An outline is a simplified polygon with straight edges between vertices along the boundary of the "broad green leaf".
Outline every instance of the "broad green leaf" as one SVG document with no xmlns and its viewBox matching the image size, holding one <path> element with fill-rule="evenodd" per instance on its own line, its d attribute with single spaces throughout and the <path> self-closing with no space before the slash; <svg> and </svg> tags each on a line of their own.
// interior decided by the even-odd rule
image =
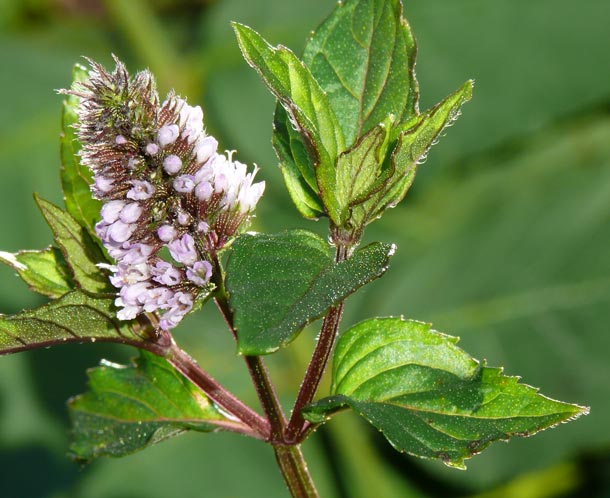
<svg viewBox="0 0 610 498">
<path fill-rule="evenodd" d="M 235 243 L 227 265 L 226 285 L 234 315 L 240 353 L 247 355 L 265 354 L 273 352 L 292 341 L 304 326 L 323 315 L 327 310 L 367 283 L 381 276 L 387 268 L 389 257 L 393 251 L 393 245 L 374 243 L 359 250 L 349 259 L 337 264 L 330 254 L 327 242 L 316 235 L 303 230 L 294 230 L 272 235 L 244 235 Z"/>
<path fill-rule="evenodd" d="M 129 322 L 121 322 L 116 319 L 116 311 L 113 298 L 105 298 L 93 297 L 79 290 L 68 292 L 63 296 L 35 309 L 23 311 L 13 315 L 0 315 L 0 354 L 7 354 L 35 348 L 75 342 L 79 343 L 100 341 L 124 343 L 140 347 L 148 347 L 146 336 L 153 330 L 141 328 L 141 336 L 133 331 Z"/>
<path fill-rule="evenodd" d="M 55 240 L 63 254 L 77 285 L 87 291 L 94 293 L 102 293 L 113 292 L 105 273 L 96 265 L 107 261 L 99 247 L 85 229 L 68 213 L 55 205 L 37 197 L 35 198 L 45 219 L 53 232 Z"/>
<path fill-rule="evenodd" d="M 69 94 L 63 102 L 62 115 L 62 131 L 60 140 L 61 160 L 61 179 L 66 209 L 68 213 L 91 233 L 95 235 L 94 226 L 99 217 L 101 202 L 92 197 L 90 186 L 92 182 L 92 174 L 90 170 L 81 164 L 79 154 L 80 144 L 76 136 L 75 124 L 79 120 L 76 111 L 80 98 Z M 80 64 L 76 64 L 73 69 L 73 82 L 84 82 L 88 77 L 87 69 Z"/>
<path fill-rule="evenodd" d="M 417 114 L 418 96 L 418 86 L 414 70 L 416 54 L 416 44 L 408 24 L 402 16 L 402 6 L 400 0 L 349 0 L 339 3 L 327 20 L 312 34 L 305 48 L 303 59 L 322 88 L 327 94 L 345 136 L 346 145 L 351 145 L 362 135 L 385 120 L 388 114 L 394 114 L 398 123 Z"/>
<path fill-rule="evenodd" d="M 321 88 L 306 66 L 290 50 L 283 46 L 273 47 L 251 28 L 237 23 L 232 23 L 242 52 L 248 64 L 258 72 L 269 89 L 277 98 L 286 111 L 290 122 L 299 132 L 308 153 L 315 172 L 319 192 L 331 217 L 336 220 L 338 214 L 333 195 L 335 181 L 334 168 L 336 158 L 344 149 L 345 143 L 342 131 L 326 94 Z"/>
<path fill-rule="evenodd" d="M 449 466 L 465 469 L 464 460 L 484 450 L 491 442 L 517 436 L 527 436 L 588 413 L 586 408 L 553 400 L 538 393 L 537 389 L 519 383 L 518 378 L 503 375 L 502 369 L 488 367 L 473 359 L 456 345 L 458 339 L 432 330 L 429 324 L 397 318 L 382 318 L 364 321 L 345 332 L 338 342 L 334 354 L 331 396 L 306 408 L 305 415 L 311 421 L 320 422 L 329 414 L 346 406 L 350 406 L 380 431 L 396 449 L 419 457 L 440 459 Z"/>
<path fill-rule="evenodd" d="M 74 288 L 74 283 L 70 275 L 69 269 L 60 250 L 54 247 L 49 247 L 43 250 L 35 251 L 20 251 L 16 253 L 0 252 L 0 261 L 15 269 L 22 280 L 35 292 L 53 298 L 60 297 Z"/>
<path fill-rule="evenodd" d="M 428 111 L 403 123 L 392 131 L 396 143 L 391 156 L 390 170 L 387 174 L 391 177 L 376 194 L 366 201 L 353 208 L 350 220 L 350 224 L 357 227 L 363 227 L 380 216 L 385 209 L 393 207 L 403 199 L 414 179 L 417 167 L 426 157 L 430 148 L 435 144 L 442 132 L 458 118 L 461 106 L 472 98 L 473 81 L 467 81 L 462 87 Z"/>
<path fill-rule="evenodd" d="M 89 460 L 102 456 L 124 456 L 189 430 L 208 432 L 221 429 L 224 423 L 232 423 L 222 415 L 202 392 L 176 370 L 163 358 L 141 350 L 139 357 L 132 366 L 124 366 L 105 362 L 99 367 L 89 370 L 89 391 L 69 401 L 70 416 L 73 424 L 73 441 L 70 448 L 72 455 L 79 460 Z"/>
</svg>

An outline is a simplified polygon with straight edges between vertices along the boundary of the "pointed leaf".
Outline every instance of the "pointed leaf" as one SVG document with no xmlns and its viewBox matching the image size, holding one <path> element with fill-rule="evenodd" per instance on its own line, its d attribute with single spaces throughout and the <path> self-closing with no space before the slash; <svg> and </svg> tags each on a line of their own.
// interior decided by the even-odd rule
<svg viewBox="0 0 610 498">
<path fill-rule="evenodd" d="M 274 131 L 272 137 L 272 143 L 275 151 L 280 161 L 280 168 L 287 188 L 293 202 L 303 217 L 310 219 L 317 219 L 325 214 L 323 206 L 318 196 L 318 189 L 314 169 L 304 144 L 298 133 L 290 126 L 286 111 L 278 103 L 274 119 Z"/>
<path fill-rule="evenodd" d="M 99 367 L 89 370 L 89 391 L 69 401 L 70 416 L 73 424 L 73 441 L 70 448 L 73 456 L 80 460 L 89 460 L 102 456 L 124 456 L 166 439 L 190 430 L 205 432 L 217 430 L 230 421 L 220 413 L 206 396 L 167 362 L 164 358 L 142 351 L 133 365 L 123 366 L 105 362 Z"/>
<path fill-rule="evenodd" d="M 327 20 L 313 33 L 305 48 L 303 59 L 322 88 L 327 94 L 345 136 L 346 145 L 352 145 L 357 138 L 384 120 L 388 114 L 394 114 L 398 123 L 417 114 L 418 86 L 414 70 L 416 54 L 416 44 L 408 24 L 402 16 L 402 6 L 400 0 L 349 0 L 339 3 Z"/>
<path fill-rule="evenodd" d="M 464 468 L 464 460 L 482 451 L 492 442 L 516 436 L 527 436 L 587 413 L 587 408 L 556 401 L 539 394 L 538 390 L 518 382 L 519 378 L 502 375 L 502 370 L 481 365 L 456 345 L 458 339 L 432 330 L 429 324 L 395 318 L 366 320 L 345 332 L 338 342 L 334 353 L 332 395 L 306 408 L 305 417 L 314 422 L 319 422 L 334 411 L 350 406 L 384 434 L 396 449 L 419 457 L 440 459 L 449 466 Z"/>
<path fill-rule="evenodd" d="M 148 347 L 147 334 L 152 333 L 152 329 L 142 329 L 139 336 L 131 329 L 131 322 L 121 322 L 116 319 L 116 311 L 113 298 L 100 298 L 90 296 L 77 289 L 36 309 L 23 311 L 13 315 L 0 315 L 0 354 L 8 354 L 30 349 L 75 342 L 79 343 L 100 341 L 124 343 L 140 347 Z"/>
<path fill-rule="evenodd" d="M 238 337 L 238 346 L 240 353 L 250 355 L 271 353 L 292 341 L 304 326 L 323 315 L 330 307 L 337 304 L 359 288 L 382 275 L 386 270 L 393 247 L 386 244 L 374 243 L 356 252 L 350 259 L 336 265 L 330 253 L 327 242 L 316 235 L 303 230 L 295 230 L 273 235 L 243 235 L 235 244 L 228 263 L 226 285 L 230 295 L 230 304 L 235 313 L 234 322 Z"/>
<path fill-rule="evenodd" d="M 338 214 L 333 195 L 335 178 L 334 173 L 334 166 L 337 155 L 344 150 L 344 138 L 340 127 L 327 96 L 313 77 L 308 69 L 290 50 L 283 46 L 273 47 L 251 28 L 237 23 L 232 23 L 242 52 L 248 64 L 256 70 L 272 93 L 276 96 L 288 114 L 290 122 L 300 134 L 304 145 L 310 157 L 309 167 L 314 166 L 318 189 L 330 216 L 336 218 Z"/>
<path fill-rule="evenodd" d="M 354 207 L 352 211 L 351 220 L 352 225 L 362 227 L 376 219 L 388 208 L 393 207 L 403 199 L 414 179 L 417 167 L 425 158 L 430 148 L 436 143 L 442 132 L 458 118 L 461 106 L 472 98 L 473 81 L 467 81 L 462 87 L 428 111 L 407 121 L 394 129 L 392 133 L 396 142 L 391 158 L 391 169 L 388 173 L 391 177 L 379 192 L 365 202 Z"/>
<path fill-rule="evenodd" d="M 68 267 L 60 250 L 51 246 L 43 250 L 33 251 L 20 251 L 16 253 L 0 252 L 0 261 L 16 270 L 18 275 L 29 287 L 33 291 L 52 298 L 60 297 L 74 288 L 74 283 L 70 275 Z"/>
<path fill-rule="evenodd" d="M 53 204 L 37 197 L 36 200 L 45 219 L 53 232 L 56 243 L 60 248 L 77 285 L 83 289 L 93 293 L 114 293 L 104 272 L 96 265 L 107 261 L 99 247 L 85 229 L 69 214 Z"/>
<path fill-rule="evenodd" d="M 76 111 L 80 100 L 78 96 L 70 95 L 63 101 L 62 116 L 62 131 L 60 139 L 61 163 L 61 179 L 67 213 L 71 215 L 92 234 L 95 235 L 94 226 L 99 217 L 101 202 L 92 197 L 90 186 L 92 182 L 92 172 L 86 167 L 81 164 L 79 155 L 80 147 L 74 126 L 78 119 Z M 73 69 L 73 82 L 81 82 L 88 78 L 87 68 L 77 63 Z"/>
<path fill-rule="evenodd" d="M 381 189 L 389 179 L 387 174 L 381 177 L 382 169 L 385 158 L 391 125 L 390 120 L 373 128 L 359 139 L 351 148 L 340 155 L 337 161 L 337 182 L 336 195 L 341 214 L 341 225 L 345 226 L 352 206 L 366 201 L 377 191 Z"/>
</svg>

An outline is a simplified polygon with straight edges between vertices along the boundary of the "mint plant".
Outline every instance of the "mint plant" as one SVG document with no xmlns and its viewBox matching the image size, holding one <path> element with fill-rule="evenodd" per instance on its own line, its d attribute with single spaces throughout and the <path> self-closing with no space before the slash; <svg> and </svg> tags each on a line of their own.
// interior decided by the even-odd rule
<svg viewBox="0 0 610 498">
<path fill-rule="evenodd" d="M 328 241 L 307 230 L 288 230 L 274 235 L 245 232 L 266 184 L 254 181 L 257 171 L 236 160 L 233 152 L 219 153 L 217 140 L 205 132 L 202 109 L 171 93 L 161 101 L 151 72 L 143 70 L 132 77 L 117 57 L 112 72 L 88 59 L 89 68 L 77 65 L 62 108 L 61 177 L 66 209 L 39 198 L 35 199 L 54 236 L 55 245 L 42 250 L 0 254 L 32 290 L 51 299 L 44 306 L 0 318 L 0 352 L 4 354 L 72 342 L 113 342 L 136 347 L 140 353 L 130 366 L 104 363 L 89 372 L 89 391 L 68 402 L 73 428 L 72 457 L 83 462 L 102 456 L 123 456 L 187 431 L 230 431 L 257 439 L 271 446 L 292 497 L 318 497 L 300 447 L 316 429 L 343 410 L 352 409 L 382 433 L 397 450 L 458 468 L 494 441 L 529 435 L 587 413 L 587 408 L 546 398 L 533 388 L 473 358 L 457 346 L 458 339 L 433 330 L 430 324 L 396 317 L 374 317 L 352 326 L 340 327 L 344 302 L 350 295 L 387 272 L 395 248 L 391 243 L 374 242 L 360 248 L 365 227 L 403 200 L 431 146 L 458 117 L 463 104 L 472 98 L 472 80 L 425 113 L 418 110 L 419 87 L 414 73 L 416 45 L 399 0 L 347 0 L 309 37 L 302 60 L 284 46 L 273 47 L 251 27 L 233 24 L 241 52 L 276 98 L 272 140 L 286 185 L 295 207 L 306 219 L 328 218 Z M 262 415 L 229 392 L 177 344 L 172 332 L 189 312 L 205 312 L 210 300 L 218 307 L 244 361 L 261 404 Z M 262 357 L 288 346 L 305 327 L 322 319 L 315 348 L 289 414 L 281 405 Z M 329 363 L 332 375 L 330 393 L 320 393 L 318 388 Z"/>
</svg>

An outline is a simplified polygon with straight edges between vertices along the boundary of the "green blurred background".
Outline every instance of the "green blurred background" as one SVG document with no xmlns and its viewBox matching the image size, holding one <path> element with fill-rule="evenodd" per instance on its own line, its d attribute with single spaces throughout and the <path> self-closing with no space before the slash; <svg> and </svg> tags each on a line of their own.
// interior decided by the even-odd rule
<svg viewBox="0 0 610 498">
<path fill-rule="evenodd" d="M 433 322 L 438 330 L 461 336 L 463 348 L 559 399 L 592 406 L 590 416 L 532 438 L 497 444 L 469 462 L 466 473 L 396 453 L 372 430 L 350 414 L 337 417 L 305 444 L 310 465 L 323 497 L 353 498 L 434 497 L 537 498 L 610 496 L 610 305 L 610 67 L 608 63 L 610 2 L 604 0 L 408 0 L 404 7 L 419 43 L 418 73 L 424 110 L 472 77 L 478 80 L 474 100 L 466 106 L 462 117 L 430 154 L 405 202 L 368 230 L 366 238 L 398 243 L 398 250 L 389 274 L 349 300 L 343 326 L 373 315 L 398 314 Z M 256 230 L 273 231 L 300 225 L 325 234 L 326 222 L 306 223 L 298 217 L 284 190 L 270 143 L 273 100 L 241 58 L 229 26 L 230 19 L 248 23 L 273 42 L 301 51 L 307 34 L 334 7 L 332 0 L 1 0 L 0 5 L 0 248 L 9 251 L 47 246 L 52 238 L 32 203 L 32 191 L 60 203 L 58 140 L 61 100 L 52 90 L 70 85 L 71 66 L 84 54 L 109 65 L 114 52 L 133 70 L 148 67 L 157 75 L 162 95 L 172 87 L 205 109 L 207 129 L 218 137 L 222 147 L 239 149 L 239 160 L 260 165 L 268 187 L 254 224 Z M 28 352 L 0 359 L 0 498 L 107 498 L 286 497 L 271 451 L 264 445 L 229 434 L 185 435 L 124 459 L 104 459 L 82 468 L 66 459 L 69 429 L 64 401 L 85 389 L 85 370 L 105 358 L 126 363 L 135 351 L 100 344 Z M 231 359 L 235 347 L 212 307 L 187 320 L 177 333 L 178 339 L 210 372 L 251 403 L 256 403 L 241 361 Z M 303 333 L 293 347 L 268 359 L 286 407 L 290 406 L 316 333 L 312 328 Z M 11 313 L 42 303 L 7 268 L 0 268 L 0 312 Z"/>
</svg>

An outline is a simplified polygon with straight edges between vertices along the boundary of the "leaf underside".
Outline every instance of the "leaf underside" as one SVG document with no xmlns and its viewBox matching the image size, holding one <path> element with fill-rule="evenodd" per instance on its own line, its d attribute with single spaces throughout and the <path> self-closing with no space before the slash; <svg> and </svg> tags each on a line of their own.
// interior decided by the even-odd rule
<svg viewBox="0 0 610 498">
<path fill-rule="evenodd" d="M 488 367 L 479 363 L 458 347 L 456 338 L 431 330 L 429 324 L 397 318 L 379 318 L 365 321 L 345 332 L 338 342 L 334 355 L 331 396 L 306 407 L 304 414 L 310 421 L 318 423 L 341 408 L 349 406 L 380 430 L 396 449 L 419 457 L 439 459 L 449 466 L 464 469 L 464 460 L 484 450 L 491 442 L 517 436 L 527 436 L 587 413 L 587 408 L 550 399 L 538 393 L 537 389 L 519 383 L 518 378 L 503 375 L 502 369 Z"/>
<path fill-rule="evenodd" d="M 393 249 L 391 245 L 375 243 L 361 249 L 346 261 L 336 264 L 329 252 L 328 243 L 313 233 L 301 230 L 293 230 L 274 235 L 244 235 L 235 243 L 227 267 L 227 288 L 234 313 L 240 353 L 248 355 L 272 353 L 293 340 L 304 326 L 323 315 L 326 311 L 362 286 L 385 273 Z"/>
<path fill-rule="evenodd" d="M 73 289 L 75 285 L 73 281 L 63 255 L 60 250 L 54 247 L 49 247 L 43 250 L 28 250 L 15 253 L 0 252 L 0 261 L 16 270 L 18 275 L 29 287 L 33 291 L 51 298 L 57 298 L 62 296 Z"/>
<path fill-rule="evenodd" d="M 134 365 L 124 366 L 106 363 L 89 371 L 89 391 L 70 400 L 69 405 L 73 438 L 70 450 L 73 457 L 80 460 L 89 460 L 102 456 L 120 457 L 145 448 L 151 445 L 189 430 L 208 432 L 221 429 L 223 423 L 230 423 L 202 392 L 176 370 L 163 358 L 142 350 Z"/>
<path fill-rule="evenodd" d="M 150 326 L 143 323 L 138 330 L 140 335 L 134 333 L 134 325 L 130 322 L 117 321 L 114 299 L 91 296 L 80 290 L 74 290 L 40 307 L 18 313 L 10 316 L 0 315 L 0 354 L 8 354 L 30 349 L 74 342 L 90 342 L 101 341 L 118 342 L 140 347 L 148 347 L 147 334 L 153 333 Z"/>
<path fill-rule="evenodd" d="M 98 245 L 86 229 L 74 218 L 67 212 L 53 204 L 36 196 L 37 202 L 42 213 L 53 233 L 56 244 L 61 250 L 72 275 L 77 286 L 91 293 L 98 294 L 111 294 L 115 292 L 106 275 L 97 265 L 108 261 Z"/>
</svg>

